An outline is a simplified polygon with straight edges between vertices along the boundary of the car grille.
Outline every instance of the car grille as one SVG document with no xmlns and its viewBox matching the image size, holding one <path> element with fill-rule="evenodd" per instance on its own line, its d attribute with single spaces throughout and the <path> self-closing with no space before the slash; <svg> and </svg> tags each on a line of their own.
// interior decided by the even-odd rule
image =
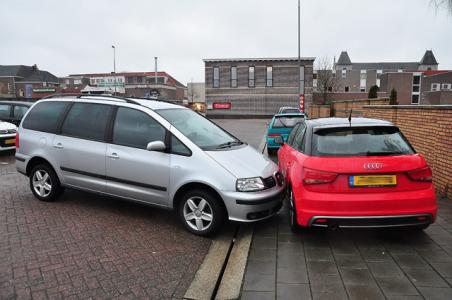
<svg viewBox="0 0 452 300">
<path fill-rule="evenodd" d="M 264 184 L 266 188 L 271 188 L 275 186 L 276 184 L 276 182 L 273 176 L 269 176 L 271 177 L 265 178 L 263 180 Z"/>
<path fill-rule="evenodd" d="M 0 130 L 0 134 L 15 134 L 16 132 L 16 130 L 15 129 L 11 129 L 9 130 Z"/>
</svg>

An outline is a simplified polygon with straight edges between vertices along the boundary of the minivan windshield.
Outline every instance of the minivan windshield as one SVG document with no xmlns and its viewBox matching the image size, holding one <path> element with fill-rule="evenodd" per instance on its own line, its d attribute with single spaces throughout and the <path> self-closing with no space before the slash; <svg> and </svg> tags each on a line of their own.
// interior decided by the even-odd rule
<svg viewBox="0 0 452 300">
<path fill-rule="evenodd" d="M 155 111 L 158 113 L 194 143 L 202 149 L 205 150 L 218 150 L 228 148 L 239 145 L 242 145 L 243 143 L 212 122 L 197 113 L 187 109 L 162 109 Z"/>
<path fill-rule="evenodd" d="M 302 115 L 292 115 L 294 116 L 289 115 L 287 116 L 276 116 L 274 122 L 272 126 L 274 128 L 292 128 L 298 123 L 303 121 L 304 120 L 304 116 Z"/>
<path fill-rule="evenodd" d="M 374 156 L 397 155 L 413 154 L 414 150 L 402 134 L 397 127 L 385 127 L 381 127 L 329 128 L 315 131 L 313 135 L 312 152 L 312 156 Z"/>
</svg>

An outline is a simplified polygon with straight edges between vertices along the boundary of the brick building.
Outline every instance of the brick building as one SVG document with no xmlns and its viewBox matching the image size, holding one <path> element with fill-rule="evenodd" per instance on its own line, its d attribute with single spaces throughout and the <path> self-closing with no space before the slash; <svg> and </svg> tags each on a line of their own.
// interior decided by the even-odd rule
<svg viewBox="0 0 452 300">
<path fill-rule="evenodd" d="M 0 65 L 0 98 L 6 98 L 35 99 L 39 99 L 43 97 L 56 92 L 59 85 L 59 81 L 57 77 L 47 71 L 41 70 L 38 69 L 37 65 L 30 66 L 20 65 Z"/>
<path fill-rule="evenodd" d="M 157 72 L 157 77 L 155 72 L 121 72 L 116 74 L 108 73 L 78 74 L 69 75 L 67 78 L 76 78 L 78 83 L 86 80 L 88 84 L 80 91 L 87 93 L 115 93 L 119 95 L 152 98 L 156 98 L 164 100 L 179 101 L 183 101 L 186 87 L 166 72 Z"/>
<path fill-rule="evenodd" d="M 212 116 L 266 116 L 275 114 L 281 106 L 290 106 L 299 107 L 299 79 L 308 105 L 312 102 L 313 63 L 315 58 L 305 57 L 301 59 L 301 67 L 299 71 L 298 58 L 252 58 L 230 59 L 204 59 L 205 67 L 205 85 L 207 108 L 207 115 Z"/>
</svg>

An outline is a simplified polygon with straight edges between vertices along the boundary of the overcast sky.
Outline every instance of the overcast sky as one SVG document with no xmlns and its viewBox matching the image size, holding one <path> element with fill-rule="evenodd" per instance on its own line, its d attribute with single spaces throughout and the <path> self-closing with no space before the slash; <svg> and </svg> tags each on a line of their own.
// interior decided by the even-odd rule
<svg viewBox="0 0 452 300">
<path fill-rule="evenodd" d="M 278 57 L 297 56 L 297 0 L 141 0 L 116 1 L 112 0 L 83 0 L 73 1 L 51 0 L 28 1 L 16 0 L 0 0 L 0 27 L 2 31 L 0 42 L 0 64 L 37 64 L 39 68 L 60 76 L 77 73 L 111 72 L 113 68 L 111 44 L 117 47 L 117 71 L 154 71 L 154 56 L 159 56 L 159 70 L 165 70 L 183 83 L 194 81 L 204 81 L 203 58 L 262 57 Z M 341 50 L 347 50 L 352 61 L 359 62 L 376 61 L 419 61 L 426 49 L 432 49 L 442 69 L 452 69 L 452 15 L 445 9 L 438 11 L 426 0 L 302 0 L 302 56 L 329 57 L 338 56 Z"/>
</svg>

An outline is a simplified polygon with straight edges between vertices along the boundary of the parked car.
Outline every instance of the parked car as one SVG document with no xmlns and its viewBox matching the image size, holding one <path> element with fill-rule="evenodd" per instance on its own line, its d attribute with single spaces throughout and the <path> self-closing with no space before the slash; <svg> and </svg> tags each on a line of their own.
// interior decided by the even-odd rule
<svg viewBox="0 0 452 300">
<path fill-rule="evenodd" d="M 272 216 L 280 209 L 285 191 L 284 181 L 278 170 L 278 166 L 253 148 L 199 114 L 184 107 L 159 101 L 100 96 L 80 96 L 76 98 L 53 98 L 39 101 L 27 113 L 19 128 L 17 136 L 16 165 L 17 170 L 29 177 L 30 188 L 35 197 L 44 201 L 54 201 L 65 187 L 103 194 L 175 210 L 187 230 L 200 236 L 214 233 L 226 219 L 244 222 L 261 220 Z"/>
<path fill-rule="evenodd" d="M 27 110 L 31 107 L 33 103 L 29 102 L 19 101 L 0 101 L 0 121 L 3 121 L 15 124 L 17 127 L 20 123 Z"/>
<path fill-rule="evenodd" d="M 14 150 L 15 149 L 16 137 L 16 131 L 17 127 L 14 124 L 7 122 L 0 121 L 0 151 L 10 150 Z"/>
<path fill-rule="evenodd" d="M 267 133 L 267 150 L 269 155 L 275 155 L 277 151 L 280 147 L 280 145 L 274 142 L 274 138 L 278 136 L 282 136 L 283 140 L 286 141 L 288 136 L 293 128 L 297 123 L 303 121 L 305 118 L 305 114 L 298 112 L 297 113 L 285 114 L 280 114 L 274 115 L 271 121 L 268 126 Z"/>
<path fill-rule="evenodd" d="M 279 112 L 278 110 L 278 114 L 285 114 L 300 113 L 300 109 L 299 108 L 284 106 L 285 107 L 280 107 Z"/>
<path fill-rule="evenodd" d="M 437 207 L 431 171 L 423 157 L 417 153 L 397 127 L 389 122 L 380 120 L 363 118 L 325 118 L 321 119 L 303 121 L 294 128 L 287 141 L 278 152 L 279 165 L 286 178 L 288 189 L 290 226 L 295 230 L 301 227 L 319 226 L 324 227 L 394 227 L 405 226 L 418 229 L 424 229 L 434 222 L 437 214 Z M 283 143 L 280 137 L 276 142 Z"/>
</svg>

